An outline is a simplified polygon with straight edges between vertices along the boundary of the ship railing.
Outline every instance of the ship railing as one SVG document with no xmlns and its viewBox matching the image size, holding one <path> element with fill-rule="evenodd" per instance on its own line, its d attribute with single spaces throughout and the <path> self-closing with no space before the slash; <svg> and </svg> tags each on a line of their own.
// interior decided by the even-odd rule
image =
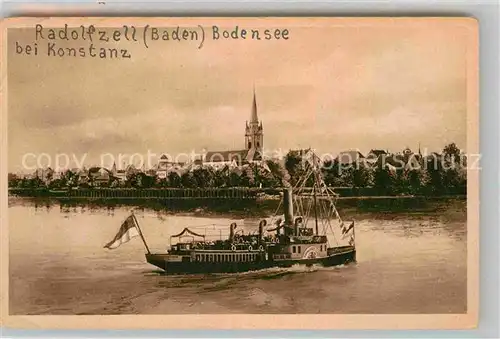
<svg viewBox="0 0 500 339">
<path fill-rule="evenodd" d="M 292 259 L 291 258 L 291 254 L 287 253 L 282 253 L 284 254 L 275 254 L 273 255 L 273 259 L 278 260 Z"/>
</svg>

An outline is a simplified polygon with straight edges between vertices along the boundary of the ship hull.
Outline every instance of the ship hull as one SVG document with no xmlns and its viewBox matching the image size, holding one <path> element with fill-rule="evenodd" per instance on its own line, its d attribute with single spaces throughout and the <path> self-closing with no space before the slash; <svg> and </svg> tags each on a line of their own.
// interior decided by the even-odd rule
<svg viewBox="0 0 500 339">
<path fill-rule="evenodd" d="M 222 273 L 234 273 L 261 270 L 275 267 L 280 268 L 285 268 L 297 265 L 311 266 L 316 265 L 325 267 L 329 267 L 347 264 L 356 261 L 356 249 L 348 249 L 324 257 L 307 259 L 260 260 L 248 262 L 203 262 L 181 261 L 171 261 L 168 254 L 146 254 L 146 258 L 147 262 L 163 270 L 167 274 L 199 274 Z"/>
</svg>

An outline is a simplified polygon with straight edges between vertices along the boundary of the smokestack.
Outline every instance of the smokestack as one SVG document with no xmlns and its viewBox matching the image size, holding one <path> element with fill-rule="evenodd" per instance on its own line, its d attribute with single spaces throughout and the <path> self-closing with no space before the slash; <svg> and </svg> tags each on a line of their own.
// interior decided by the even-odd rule
<svg viewBox="0 0 500 339">
<path fill-rule="evenodd" d="M 235 234 L 234 230 L 236 227 L 236 223 L 232 223 L 230 226 L 229 242 L 233 242 L 234 238 L 234 232 Z"/>
<path fill-rule="evenodd" d="M 292 189 L 293 188 L 289 187 L 284 190 L 284 195 L 283 204 L 284 208 L 285 226 L 286 227 L 292 228 L 294 223 L 293 220 L 293 194 Z"/>
<path fill-rule="evenodd" d="M 259 245 L 262 241 L 263 237 L 263 226 L 264 228 L 267 224 L 267 221 L 266 220 L 262 220 L 259 224 Z"/>
<path fill-rule="evenodd" d="M 302 217 L 298 217 L 295 219 L 294 228 L 294 235 L 297 236 L 299 235 L 299 230 L 298 232 L 299 224 L 302 223 Z"/>
</svg>

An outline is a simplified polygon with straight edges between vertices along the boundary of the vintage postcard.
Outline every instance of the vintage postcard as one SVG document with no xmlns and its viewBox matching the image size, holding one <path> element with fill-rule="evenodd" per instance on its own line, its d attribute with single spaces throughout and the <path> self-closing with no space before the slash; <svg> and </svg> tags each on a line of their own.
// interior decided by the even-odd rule
<svg viewBox="0 0 500 339">
<path fill-rule="evenodd" d="M 316 329 L 354 329 L 473 328 L 478 323 L 479 191 L 478 23 L 471 18 L 255 18 L 13 18 L 2 22 L 2 105 L 1 252 L 2 326 L 19 328 Z"/>
</svg>

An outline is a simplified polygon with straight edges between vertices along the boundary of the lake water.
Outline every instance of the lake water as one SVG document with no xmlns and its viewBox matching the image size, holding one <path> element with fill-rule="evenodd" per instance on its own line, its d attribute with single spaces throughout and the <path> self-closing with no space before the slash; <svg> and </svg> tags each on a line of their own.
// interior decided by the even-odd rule
<svg viewBox="0 0 500 339">
<path fill-rule="evenodd" d="M 334 268 L 308 268 L 272 269 L 233 275 L 227 274 L 204 276 L 164 276 L 145 261 L 143 244 L 138 237 L 114 250 L 103 249 L 103 245 L 113 238 L 122 222 L 129 214 L 131 207 L 100 208 L 35 205 L 21 199 L 11 199 L 9 207 L 10 281 L 10 314 L 168 314 L 193 313 L 465 313 L 467 301 L 466 238 L 466 201 L 453 201 L 429 212 L 410 211 L 394 213 L 363 213 L 349 210 L 350 218 L 356 221 L 357 264 Z M 151 251 L 165 251 L 169 243 L 169 236 L 188 226 L 216 232 L 214 224 L 228 226 L 233 220 L 226 215 L 172 214 L 145 209 L 135 212 Z M 260 219 L 247 217 L 244 221 L 238 218 L 238 224 L 249 230 L 255 228 Z"/>
</svg>

